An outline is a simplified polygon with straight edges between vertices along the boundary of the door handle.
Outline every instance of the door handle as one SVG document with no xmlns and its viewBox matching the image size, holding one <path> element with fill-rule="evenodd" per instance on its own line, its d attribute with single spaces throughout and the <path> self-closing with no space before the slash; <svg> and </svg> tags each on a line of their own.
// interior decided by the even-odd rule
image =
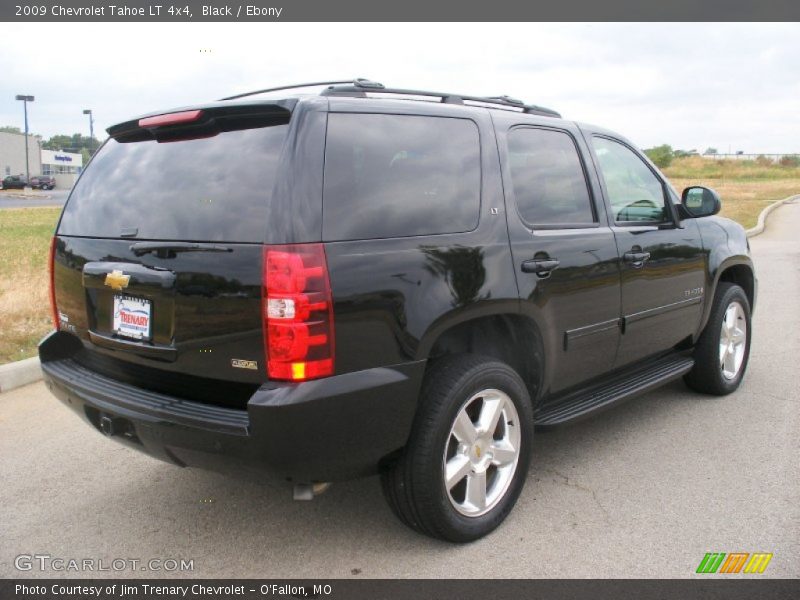
<svg viewBox="0 0 800 600">
<path fill-rule="evenodd" d="M 635 268 L 639 268 L 643 266 L 646 261 L 650 258 L 650 252 L 638 252 L 630 251 L 623 254 L 623 256 L 625 261 L 629 263 Z"/>
<path fill-rule="evenodd" d="M 551 272 L 559 266 L 560 262 L 559 260 L 547 258 L 549 259 L 534 259 L 523 261 L 521 265 L 521 270 L 526 273 L 534 273 L 541 277 L 549 276 Z"/>
</svg>

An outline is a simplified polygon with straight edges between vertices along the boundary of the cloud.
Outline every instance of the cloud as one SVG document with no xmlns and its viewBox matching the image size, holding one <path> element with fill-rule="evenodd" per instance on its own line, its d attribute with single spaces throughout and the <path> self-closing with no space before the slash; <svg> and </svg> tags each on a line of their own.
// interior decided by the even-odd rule
<svg viewBox="0 0 800 600">
<path fill-rule="evenodd" d="M 644 147 L 667 142 L 676 147 L 703 149 L 708 146 L 751 152 L 800 152 L 800 121 L 795 114 L 800 83 L 800 24 L 543 24 L 531 23 L 499 24 L 308 24 L 293 23 L 23 24 L 5 30 L 0 41 L 0 72 L 6 92 L 0 99 L 0 124 L 21 125 L 21 106 L 12 99 L 16 93 L 35 94 L 36 102 L 31 107 L 31 129 L 46 136 L 60 133 L 87 132 L 88 122 L 81 109 L 94 109 L 97 130 L 147 111 L 185 105 L 251 89 L 287 83 L 366 76 L 394 86 L 494 95 L 506 94 L 561 111 L 567 118 L 596 123 L 619 131 Z"/>
</svg>

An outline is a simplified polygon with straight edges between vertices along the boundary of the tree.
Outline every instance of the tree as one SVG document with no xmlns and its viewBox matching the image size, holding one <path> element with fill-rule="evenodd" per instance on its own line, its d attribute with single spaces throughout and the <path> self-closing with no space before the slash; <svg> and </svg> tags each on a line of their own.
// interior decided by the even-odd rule
<svg viewBox="0 0 800 600">
<path fill-rule="evenodd" d="M 82 150 L 87 150 L 90 154 L 97 150 L 100 144 L 98 140 L 75 132 L 72 136 L 61 134 L 53 136 L 42 144 L 43 149 L 78 153 L 82 153 Z"/>
<path fill-rule="evenodd" d="M 22 132 L 19 127 L 9 126 L 0 126 L 0 132 L 21 134 Z"/>
<path fill-rule="evenodd" d="M 704 152 L 703 154 L 706 155 L 714 155 L 718 154 L 718 150 L 716 148 L 712 147 L 708 147 Z"/>
<path fill-rule="evenodd" d="M 644 150 L 645 154 L 660 168 L 668 167 L 671 163 L 674 157 L 674 153 L 672 147 L 666 144 Z"/>
</svg>

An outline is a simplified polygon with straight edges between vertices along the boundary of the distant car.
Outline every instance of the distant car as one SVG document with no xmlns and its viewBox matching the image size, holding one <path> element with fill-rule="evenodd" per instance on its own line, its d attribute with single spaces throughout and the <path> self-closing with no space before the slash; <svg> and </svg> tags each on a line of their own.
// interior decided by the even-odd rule
<svg viewBox="0 0 800 600">
<path fill-rule="evenodd" d="M 21 175 L 18 176 L 12 175 L 5 177 L 2 181 L 2 189 L 23 189 L 27 184 L 27 179 Z"/>
<path fill-rule="evenodd" d="M 43 190 L 49 190 L 55 188 L 56 184 L 56 181 L 54 177 L 47 175 L 38 175 L 31 177 L 30 182 L 31 187 L 36 188 Z"/>
</svg>

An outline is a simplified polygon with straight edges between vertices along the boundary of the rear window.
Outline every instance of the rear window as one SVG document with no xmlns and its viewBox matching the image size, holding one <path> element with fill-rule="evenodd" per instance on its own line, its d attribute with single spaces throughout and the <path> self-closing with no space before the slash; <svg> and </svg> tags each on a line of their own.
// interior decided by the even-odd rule
<svg viewBox="0 0 800 600">
<path fill-rule="evenodd" d="M 591 224 L 595 222 L 592 203 L 582 165 L 575 142 L 567 132 L 547 129 L 518 128 L 511 131 L 508 138 L 508 146 L 511 177 L 518 210 L 523 220 L 532 225 L 557 225 L 566 226 Z"/>
<path fill-rule="evenodd" d="M 473 120 L 420 116 L 334 113 L 329 115 L 325 161 L 323 211 L 323 236 L 325 240 L 384 238 L 470 231 L 477 226 L 480 203 L 480 147 L 478 130 Z"/>
<path fill-rule="evenodd" d="M 122 143 L 111 139 L 99 150 L 73 190 L 64 212 L 59 230 L 62 235 L 115 238 L 125 234 L 140 239 L 200 241 L 263 242 L 265 234 L 272 192 L 288 124 L 222 132 L 212 137 L 163 143 L 153 140 Z"/>
</svg>

